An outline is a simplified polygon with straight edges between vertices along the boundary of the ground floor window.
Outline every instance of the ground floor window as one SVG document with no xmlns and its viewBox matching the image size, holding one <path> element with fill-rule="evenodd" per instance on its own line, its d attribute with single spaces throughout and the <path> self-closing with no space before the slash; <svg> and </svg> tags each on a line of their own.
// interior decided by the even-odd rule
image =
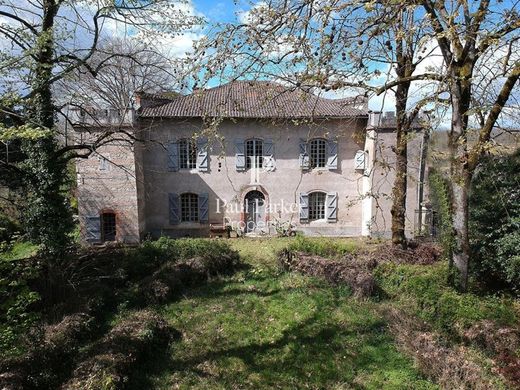
<svg viewBox="0 0 520 390">
<path fill-rule="evenodd" d="M 184 193 L 186 194 L 181 194 L 180 198 L 181 208 L 181 222 L 199 222 L 198 203 L 198 195 L 191 193 Z"/>
<path fill-rule="evenodd" d="M 323 219 L 325 218 L 325 214 L 326 194 L 322 192 L 314 192 L 309 194 L 309 221 Z"/>
<path fill-rule="evenodd" d="M 102 213 L 101 216 L 101 235 L 102 241 L 116 241 L 116 215 L 113 213 Z"/>
</svg>

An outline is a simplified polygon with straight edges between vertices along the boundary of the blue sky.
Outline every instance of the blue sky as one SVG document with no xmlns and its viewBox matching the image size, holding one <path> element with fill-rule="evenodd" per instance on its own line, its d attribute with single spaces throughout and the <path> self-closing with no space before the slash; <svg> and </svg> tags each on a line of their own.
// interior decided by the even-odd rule
<svg viewBox="0 0 520 390">
<path fill-rule="evenodd" d="M 235 20 L 235 11 L 241 10 L 245 10 L 248 8 L 247 3 L 243 3 L 237 6 L 234 1 L 223 1 L 201 0 L 193 0 L 193 3 L 197 11 L 203 14 L 209 21 L 214 22 L 230 22 Z"/>
</svg>

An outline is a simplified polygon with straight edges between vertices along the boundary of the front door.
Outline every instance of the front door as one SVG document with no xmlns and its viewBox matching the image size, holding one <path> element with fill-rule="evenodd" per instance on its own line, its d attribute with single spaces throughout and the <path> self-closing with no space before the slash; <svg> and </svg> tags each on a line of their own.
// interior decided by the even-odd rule
<svg viewBox="0 0 520 390">
<path fill-rule="evenodd" d="M 265 226 L 265 197 L 261 192 L 257 191 L 252 191 L 247 194 L 245 199 L 246 203 L 246 233 L 251 233 L 260 232 Z"/>
</svg>

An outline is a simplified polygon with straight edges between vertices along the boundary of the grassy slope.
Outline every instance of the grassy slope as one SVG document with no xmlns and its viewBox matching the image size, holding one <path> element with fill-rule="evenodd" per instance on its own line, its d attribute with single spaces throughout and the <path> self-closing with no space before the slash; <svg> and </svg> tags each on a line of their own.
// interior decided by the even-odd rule
<svg viewBox="0 0 520 390">
<path fill-rule="evenodd" d="M 154 374 L 135 384 L 139 387 L 180 388 L 364 388 L 370 389 L 437 388 L 433 384 L 421 378 L 410 360 L 397 351 L 373 302 L 360 302 L 351 298 L 348 290 L 341 287 L 332 287 L 316 279 L 289 273 L 277 273 L 274 252 L 288 244 L 288 239 L 236 240 L 230 241 L 252 267 L 226 280 L 220 280 L 187 292 L 184 299 L 160 308 L 162 312 L 183 335 L 182 340 L 172 345 L 169 355 L 161 357 L 144 370 L 153 368 Z M 348 247 L 352 243 L 345 240 Z"/>
</svg>

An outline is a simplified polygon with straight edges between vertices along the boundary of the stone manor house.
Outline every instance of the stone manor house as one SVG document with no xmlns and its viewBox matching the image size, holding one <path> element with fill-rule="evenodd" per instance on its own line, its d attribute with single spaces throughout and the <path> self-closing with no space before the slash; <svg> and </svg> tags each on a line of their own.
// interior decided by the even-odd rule
<svg viewBox="0 0 520 390">
<path fill-rule="evenodd" d="M 394 173 L 395 118 L 393 114 L 369 112 L 366 97 L 328 99 L 270 82 L 235 81 L 218 87 L 195 91 L 191 94 L 168 98 L 162 95 L 141 94 L 137 100 L 138 108 L 123 113 L 112 110 L 71 110 L 70 118 L 74 124 L 76 143 L 91 143 L 95 151 L 89 158 L 77 160 L 77 191 L 82 238 L 91 243 L 114 241 L 133 243 L 148 237 L 209 236 L 211 232 L 226 230 L 226 226 L 240 234 L 259 235 L 276 234 L 278 229 L 289 225 L 306 235 L 341 236 L 390 235 L 390 199 Z M 424 204 L 424 155 L 421 151 L 422 134 L 417 128 L 410 142 L 407 217 L 407 232 L 412 235 L 417 226 L 417 209 Z"/>
</svg>

